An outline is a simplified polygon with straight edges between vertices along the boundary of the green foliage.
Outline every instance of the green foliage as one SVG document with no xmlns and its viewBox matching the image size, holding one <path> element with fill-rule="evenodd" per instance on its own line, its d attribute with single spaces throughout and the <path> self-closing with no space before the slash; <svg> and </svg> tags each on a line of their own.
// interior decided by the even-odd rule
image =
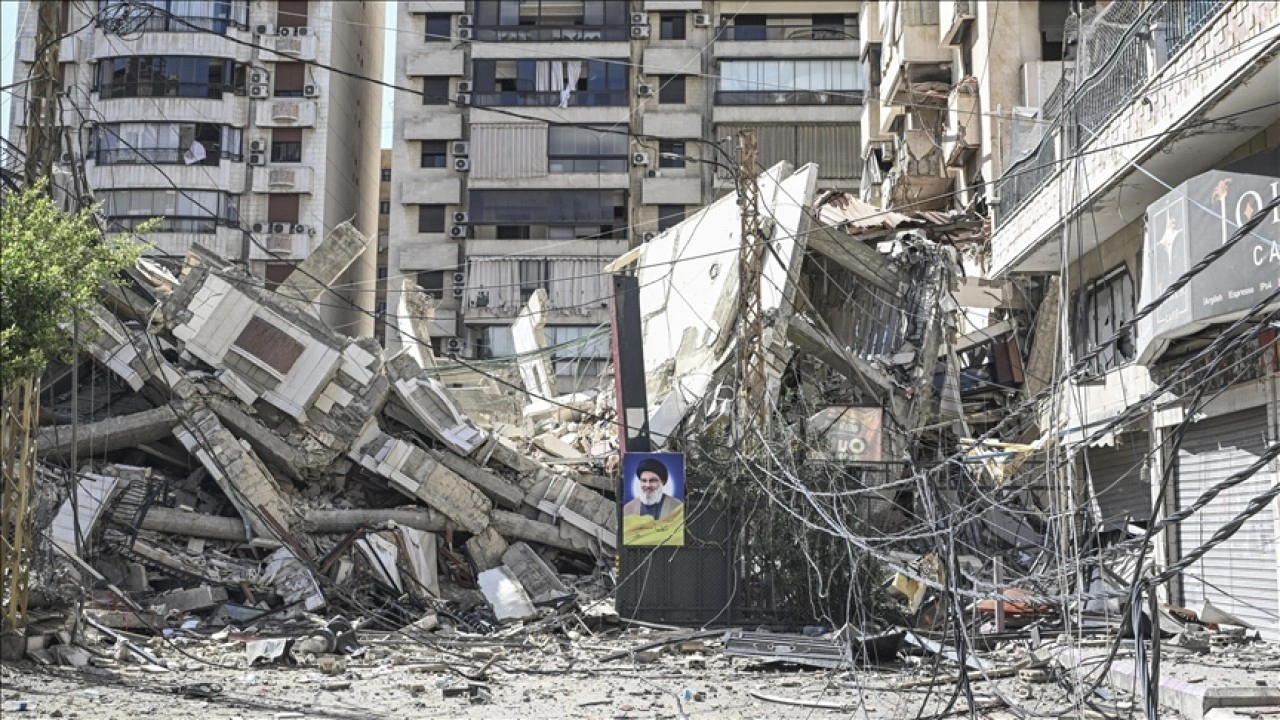
<svg viewBox="0 0 1280 720">
<path fill-rule="evenodd" d="M 59 210 L 41 183 L 20 193 L 9 194 L 0 205 L 0 386 L 38 374 L 49 359 L 67 355 L 72 340 L 62 326 L 84 318 L 103 284 L 115 282 L 115 274 L 135 261 L 144 248 L 127 237 L 102 238 L 89 209 L 72 216 Z"/>
</svg>

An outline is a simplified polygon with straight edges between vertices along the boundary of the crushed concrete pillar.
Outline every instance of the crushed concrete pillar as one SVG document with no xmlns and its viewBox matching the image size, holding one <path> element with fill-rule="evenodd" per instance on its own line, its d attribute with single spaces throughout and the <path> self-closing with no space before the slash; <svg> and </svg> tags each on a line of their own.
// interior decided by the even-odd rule
<svg viewBox="0 0 1280 720">
<path fill-rule="evenodd" d="M 348 268 L 366 252 L 370 240 L 353 227 L 350 222 L 343 222 L 335 228 L 315 250 L 291 272 L 284 282 L 277 289 L 278 294 L 308 306 L 320 299 L 330 286 L 334 285 Z"/>
<path fill-rule="evenodd" d="M 278 522 L 287 529 L 293 524 L 293 512 L 272 475 L 247 445 L 243 445 L 232 433 L 223 426 L 212 411 L 203 407 L 190 414 L 189 421 L 174 429 L 174 434 L 189 452 L 200 461 L 239 512 L 255 535 L 279 539 L 278 533 L 259 517 L 258 507 L 262 507 Z"/>
<path fill-rule="evenodd" d="M 349 455 L 352 459 L 366 469 L 388 480 L 391 486 L 406 495 L 419 500 L 438 510 L 465 531 L 477 534 L 489 526 L 492 502 L 462 477 L 432 458 L 426 450 L 410 442 L 379 433 L 374 439 Z"/>
<path fill-rule="evenodd" d="M 297 454 L 293 448 L 260 422 L 243 411 L 237 404 L 216 396 L 210 396 L 205 399 L 209 407 L 234 435 L 247 441 L 253 449 L 263 460 L 285 472 L 293 479 L 301 479 Z"/>
<path fill-rule="evenodd" d="M 395 316 L 395 327 L 392 332 L 398 331 L 394 338 L 404 349 L 404 353 L 410 357 L 422 368 L 435 367 L 436 359 L 430 343 L 430 323 L 435 319 L 436 302 L 421 290 L 412 276 L 406 275 L 403 279 Z"/>
<path fill-rule="evenodd" d="M 554 517 L 582 531 L 598 542 L 611 548 L 616 545 L 617 531 L 617 517 L 616 504 L 599 494 L 565 477 L 547 473 L 527 492 L 526 502 L 533 507 Z"/>
<path fill-rule="evenodd" d="M 427 532 L 445 532 L 449 526 L 449 520 L 441 513 L 431 508 L 392 508 L 388 509 L 354 509 L 328 510 L 312 509 L 307 511 L 302 526 L 305 531 L 313 533 L 346 533 L 361 527 L 378 527 L 389 522 Z M 516 513 L 495 509 L 492 513 L 492 528 L 505 538 L 528 541 L 573 552 L 589 553 L 599 545 L 576 528 L 537 521 Z"/>
<path fill-rule="evenodd" d="M 207 515 L 163 507 L 150 507 L 143 519 L 141 525 L 142 529 L 174 535 L 237 542 L 243 542 L 246 538 L 244 523 L 240 518 Z"/>
<path fill-rule="evenodd" d="M 518 509 L 524 501 L 524 491 L 499 475 L 481 467 L 470 460 L 448 452 L 431 451 L 432 457 L 446 467 L 460 475 L 477 487 L 496 504 L 509 509 Z"/>
<path fill-rule="evenodd" d="M 502 565 L 504 553 L 508 551 L 507 543 L 500 533 L 491 525 L 480 533 L 475 535 L 466 542 L 466 548 L 469 555 L 476 566 L 482 572 Z"/>
<path fill-rule="evenodd" d="M 527 402 L 524 412 L 525 417 L 537 417 L 555 412 L 558 407 L 547 400 L 556 394 L 550 358 L 545 354 L 545 327 L 549 302 L 546 290 L 539 287 L 530 297 L 523 310 L 511 326 L 513 345 L 517 355 L 517 365 L 527 396 Z"/>
<path fill-rule="evenodd" d="M 386 369 L 397 398 L 420 424 L 417 429 L 436 438 L 458 454 L 468 456 L 487 442 L 489 435 L 478 427 L 457 408 L 443 384 L 434 379 L 423 377 L 420 368 L 409 355 L 402 353 L 387 362 Z"/>
<path fill-rule="evenodd" d="M 37 436 L 37 452 L 41 455 L 58 454 L 69 457 L 74 449 L 76 455 L 81 458 L 136 446 L 140 444 L 157 441 L 170 435 L 174 426 L 179 422 L 176 412 L 169 406 L 165 405 L 157 408 L 80 425 L 76 434 L 76 442 L 73 449 L 71 425 L 60 425 L 41 428 Z"/>
<path fill-rule="evenodd" d="M 512 571 L 533 601 L 537 603 L 563 597 L 573 593 L 561 581 L 559 577 L 549 565 L 526 543 L 520 542 L 510 546 L 501 558 L 501 562 Z"/>
</svg>

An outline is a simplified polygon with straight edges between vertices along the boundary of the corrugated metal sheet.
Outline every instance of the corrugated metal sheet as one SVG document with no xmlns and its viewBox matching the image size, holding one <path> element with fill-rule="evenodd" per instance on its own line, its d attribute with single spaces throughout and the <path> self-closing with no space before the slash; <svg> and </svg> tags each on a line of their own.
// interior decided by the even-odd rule
<svg viewBox="0 0 1280 720">
<path fill-rule="evenodd" d="M 756 130 L 759 166 L 766 169 L 783 160 L 790 162 L 797 168 L 812 162 L 819 164 L 819 179 L 852 179 L 860 177 L 862 165 L 858 125 L 850 123 L 834 124 L 727 124 L 718 126 L 717 134 L 723 137 L 734 136 L 742 129 L 752 128 Z"/>
<path fill-rule="evenodd" d="M 548 173 L 547 138 L 547 125 L 542 123 L 487 123 L 471 125 L 471 176 L 476 179 L 489 180 L 530 178 L 545 177 Z"/>
<path fill-rule="evenodd" d="M 1183 602 L 1193 608 L 1205 599 L 1257 627 L 1266 640 L 1280 641 L 1280 567 L 1277 562 L 1275 520 L 1272 506 L 1247 521 L 1235 534 L 1183 573 Z M 1189 429 L 1178 452 L 1177 496 L 1180 509 L 1192 503 L 1204 491 L 1254 462 L 1267 444 L 1267 419 L 1265 409 L 1254 409 L 1200 421 Z M 1248 501 L 1277 482 L 1276 472 L 1265 470 L 1221 494 L 1204 509 L 1181 523 L 1179 530 L 1180 556 L 1206 542 L 1218 529 L 1246 508 Z"/>
<path fill-rule="evenodd" d="M 1082 471 L 1090 480 L 1097 503 L 1100 523 L 1105 529 L 1113 529 L 1135 521 L 1149 521 L 1151 508 L 1151 490 L 1146 456 L 1150 449 L 1148 435 L 1140 432 L 1126 434 L 1118 438 L 1114 447 L 1094 447 L 1083 450 L 1081 459 Z"/>
</svg>

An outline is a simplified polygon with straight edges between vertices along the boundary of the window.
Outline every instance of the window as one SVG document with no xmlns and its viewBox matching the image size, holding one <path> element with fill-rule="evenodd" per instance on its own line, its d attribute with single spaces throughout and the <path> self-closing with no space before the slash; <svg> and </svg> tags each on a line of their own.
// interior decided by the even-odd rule
<svg viewBox="0 0 1280 720">
<path fill-rule="evenodd" d="M 416 282 L 419 288 L 426 294 L 436 299 L 442 299 L 444 291 L 444 271 L 436 270 L 434 271 L 426 271 L 417 273 L 417 277 Z"/>
<path fill-rule="evenodd" d="M 548 261 L 543 260 L 519 260 L 517 263 L 522 301 L 527 301 L 538 288 L 547 288 L 549 281 Z"/>
<path fill-rule="evenodd" d="M 672 141 L 664 140 L 659 142 L 659 168 L 684 168 L 686 164 L 685 158 L 668 157 L 671 155 L 686 156 L 686 143 L 682 141 Z"/>
<path fill-rule="evenodd" d="M 517 226 L 509 225 L 498 225 L 495 229 L 497 239 L 508 240 L 516 240 L 529 239 L 531 236 L 530 227 L 526 225 Z"/>
<path fill-rule="evenodd" d="M 161 218 L 159 232 L 214 234 L 219 223 L 238 223 L 238 207 L 239 197 L 214 190 L 167 189 L 138 189 L 101 191 L 100 196 L 108 226 L 113 231 L 127 231 L 152 218 Z"/>
<path fill-rule="evenodd" d="M 97 65 L 96 88 L 101 99 L 136 97 L 183 97 L 221 99 L 224 92 L 233 89 L 233 76 L 237 67 L 233 61 L 200 57 L 174 56 L 132 56 L 100 60 Z M 243 73 L 238 73 L 235 86 L 243 87 Z"/>
<path fill-rule="evenodd" d="M 552 125 L 548 129 L 548 170 L 552 173 L 573 173 L 577 172 L 596 173 L 610 172 L 614 173 L 627 172 L 628 135 L 620 132 L 607 132 L 598 128 L 575 126 Z"/>
<path fill-rule="evenodd" d="M 731 37 L 735 40 L 765 40 L 767 36 L 767 16 L 756 14 L 738 14 L 733 20 L 731 31 Z"/>
<path fill-rule="evenodd" d="M 302 97 L 305 80 L 305 63 L 276 63 L 273 75 L 274 85 L 274 97 Z"/>
<path fill-rule="evenodd" d="M 448 105 L 450 101 L 449 77 L 445 76 L 428 76 L 423 78 L 423 97 L 422 104 L 427 105 Z"/>
<path fill-rule="evenodd" d="M 686 15 L 683 13 L 664 13 L 660 15 L 659 32 L 659 39 L 682 40 L 686 38 Z"/>
<path fill-rule="evenodd" d="M 268 223 L 281 223 L 298 224 L 300 215 L 300 194 L 289 194 L 273 193 L 268 196 Z"/>
<path fill-rule="evenodd" d="M 446 214 L 444 205 L 418 205 L 418 233 L 441 233 L 445 231 L 445 220 Z"/>
<path fill-rule="evenodd" d="M 242 133 L 239 128 L 203 123 L 172 123 L 148 122 L 144 123 L 115 123 L 99 125 L 90 130 L 89 152 L 99 165 L 108 165 L 142 163 L 149 164 L 180 164 L 218 165 L 223 158 L 239 158 Z"/>
<path fill-rule="evenodd" d="M 380 214 L 387 215 L 390 211 L 390 201 L 381 201 L 379 204 L 379 210 Z"/>
<path fill-rule="evenodd" d="M 1111 337 L 1122 324 L 1133 317 L 1135 310 L 1135 297 L 1133 281 L 1127 269 L 1123 266 L 1078 291 L 1076 297 L 1076 315 L 1073 329 L 1074 351 L 1077 359 L 1085 356 Z M 1100 355 L 1090 363 L 1090 371 L 1100 374 L 1123 365 L 1134 358 L 1135 350 L 1131 331 L 1116 342 L 1104 348 Z"/>
<path fill-rule="evenodd" d="M 674 75 L 672 76 L 660 76 L 659 81 L 658 100 L 659 104 L 686 104 L 686 93 L 685 76 L 681 75 Z"/>
<path fill-rule="evenodd" d="M 277 128 L 272 130 L 271 145 L 271 163 L 301 163 L 302 147 L 302 128 Z"/>
<path fill-rule="evenodd" d="M 265 265 L 264 279 L 266 288 L 272 291 L 276 290 L 280 285 L 284 283 L 293 270 L 295 265 L 291 263 L 269 262 Z"/>
<path fill-rule="evenodd" d="M 387 301 L 378 301 L 376 304 L 376 309 L 375 311 L 378 316 L 384 316 L 386 313 L 388 304 Z"/>
<path fill-rule="evenodd" d="M 622 190 L 580 190 L 569 192 L 551 189 L 507 190 L 485 190 L 468 191 L 468 210 L 472 225 L 626 225 L 627 192 Z"/>
<path fill-rule="evenodd" d="M 444 168 L 448 166 L 447 141 L 421 141 L 420 156 L 420 167 L 425 168 Z"/>
<path fill-rule="evenodd" d="M 684 205 L 658 205 L 658 232 L 662 232 L 683 222 L 686 211 Z"/>
<path fill-rule="evenodd" d="M 234 347 L 248 354 L 281 375 L 287 374 L 303 353 L 304 346 L 287 333 L 268 322 L 256 316 L 250 318 L 249 322 L 233 343 Z"/>
<path fill-rule="evenodd" d="M 280 0 L 277 4 L 277 13 L 276 26 L 281 27 L 302 27 L 307 25 L 308 15 L 308 0 Z"/>
<path fill-rule="evenodd" d="M 391 170 L 388 168 L 382 168 L 381 171 L 381 182 L 389 182 L 391 179 Z"/>
<path fill-rule="evenodd" d="M 627 63 L 621 61 L 531 60 L 473 60 L 471 104 L 479 106 L 558 106 L 564 103 L 570 106 L 625 106 L 629 103 Z"/>
<path fill-rule="evenodd" d="M 719 91 L 715 94 L 717 104 L 860 104 L 865 86 L 860 65 L 854 60 L 816 59 L 812 60 L 758 60 L 724 61 L 720 63 Z"/>
<path fill-rule="evenodd" d="M 449 14 L 437 13 L 428 13 L 425 17 L 425 40 L 429 42 L 448 42 L 451 38 L 451 17 Z"/>
<path fill-rule="evenodd" d="M 616 0 L 506 0 L 475 0 L 472 9 L 475 20 L 476 39 L 487 42 L 500 41 L 539 42 L 544 41 L 626 40 L 628 36 L 628 3 Z"/>
<path fill-rule="evenodd" d="M 388 278 L 388 268 L 385 266 L 380 266 L 377 268 L 376 279 L 384 281 Z"/>
</svg>

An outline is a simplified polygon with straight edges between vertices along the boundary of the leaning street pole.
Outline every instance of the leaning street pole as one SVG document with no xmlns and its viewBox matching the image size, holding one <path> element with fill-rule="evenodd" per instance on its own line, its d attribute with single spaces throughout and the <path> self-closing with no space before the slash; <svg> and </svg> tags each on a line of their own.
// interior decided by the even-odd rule
<svg viewBox="0 0 1280 720">
<path fill-rule="evenodd" d="M 735 433 L 739 443 L 751 444 L 747 439 L 754 429 L 763 427 L 768 410 L 765 383 L 765 351 L 763 339 L 763 317 L 761 307 L 761 288 L 763 257 L 767 240 L 764 236 L 759 210 L 759 192 L 756 136 L 754 129 L 744 129 L 738 133 L 738 159 L 737 188 L 741 227 L 741 243 L 739 255 L 739 328 L 737 336 L 738 391 Z"/>
</svg>

